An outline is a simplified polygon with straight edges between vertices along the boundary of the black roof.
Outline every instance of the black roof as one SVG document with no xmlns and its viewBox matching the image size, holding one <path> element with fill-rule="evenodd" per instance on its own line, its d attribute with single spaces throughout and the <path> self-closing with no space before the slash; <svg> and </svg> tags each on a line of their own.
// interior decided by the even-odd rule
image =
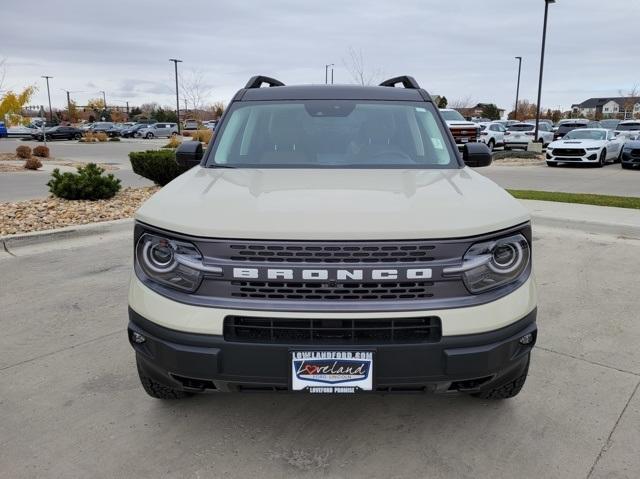
<svg viewBox="0 0 640 479">
<path fill-rule="evenodd" d="M 385 100 L 408 101 L 425 101 L 419 90 L 395 87 L 373 86 L 339 85 L 297 85 L 293 86 L 283 86 L 245 89 L 240 91 L 241 97 L 236 99 L 243 101 L 274 100 L 303 100 L 324 99 L 341 100 Z"/>
<path fill-rule="evenodd" d="M 629 101 L 633 101 L 636 102 L 640 101 L 640 97 L 602 97 L 600 98 L 590 98 L 586 100 L 581 103 L 573 105 L 573 106 L 581 108 L 595 108 L 599 106 L 602 106 L 610 101 L 614 101 L 619 104 L 623 104 Z"/>
</svg>

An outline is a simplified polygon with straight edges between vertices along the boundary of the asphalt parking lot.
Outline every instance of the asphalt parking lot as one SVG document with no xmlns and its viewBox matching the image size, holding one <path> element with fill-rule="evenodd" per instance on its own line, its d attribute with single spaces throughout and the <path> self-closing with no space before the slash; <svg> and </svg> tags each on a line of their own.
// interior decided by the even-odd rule
<svg viewBox="0 0 640 479">
<path fill-rule="evenodd" d="M 131 258 L 131 240 L 129 233 L 44 245 L 0 254 L 1 281 L 0 350 L 0 476 L 9 478 L 164 477 L 181 478 L 226 477 L 254 477 L 480 478 L 637 478 L 640 474 L 640 349 L 639 299 L 630 286 L 636 283 L 640 241 L 611 235 L 593 235 L 577 230 L 534 227 L 535 261 L 540 296 L 539 319 L 540 334 L 527 384 L 517 399 L 493 403 L 472 398 L 419 395 L 349 397 L 257 394 L 201 396 L 178 402 L 161 402 L 147 397 L 138 383 L 132 352 L 126 340 L 126 297 Z"/>
</svg>

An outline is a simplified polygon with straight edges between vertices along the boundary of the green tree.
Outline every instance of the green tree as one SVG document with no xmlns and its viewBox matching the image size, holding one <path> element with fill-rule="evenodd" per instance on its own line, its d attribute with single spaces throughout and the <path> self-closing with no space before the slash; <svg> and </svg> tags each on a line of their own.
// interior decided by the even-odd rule
<svg viewBox="0 0 640 479">
<path fill-rule="evenodd" d="M 483 104 L 482 109 L 482 116 L 491 120 L 496 120 L 500 119 L 500 111 L 495 104 Z"/>
<path fill-rule="evenodd" d="M 142 114 L 142 110 L 138 107 L 133 107 L 130 112 L 130 116 L 134 117 Z"/>
<path fill-rule="evenodd" d="M 443 96 L 439 98 L 437 106 L 439 107 L 437 108 L 447 108 L 448 102 L 446 96 Z"/>
</svg>

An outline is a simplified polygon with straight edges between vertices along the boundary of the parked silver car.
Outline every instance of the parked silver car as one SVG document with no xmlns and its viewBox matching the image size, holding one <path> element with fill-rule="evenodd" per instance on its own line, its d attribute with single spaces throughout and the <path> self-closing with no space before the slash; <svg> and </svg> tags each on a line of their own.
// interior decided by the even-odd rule
<svg viewBox="0 0 640 479">
<path fill-rule="evenodd" d="M 135 134 L 136 137 L 149 138 L 166 137 L 170 137 L 178 134 L 178 129 L 176 123 L 171 123 L 159 122 L 148 126 L 137 131 Z"/>
</svg>

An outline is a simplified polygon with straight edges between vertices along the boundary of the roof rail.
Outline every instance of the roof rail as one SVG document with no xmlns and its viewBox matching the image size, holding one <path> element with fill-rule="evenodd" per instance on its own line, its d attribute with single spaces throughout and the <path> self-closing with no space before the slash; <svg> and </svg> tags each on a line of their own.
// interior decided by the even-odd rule
<svg viewBox="0 0 640 479">
<path fill-rule="evenodd" d="M 247 89 L 260 88 L 265 82 L 269 87 L 286 86 L 281 82 L 273 78 L 265 76 L 254 76 L 250 78 L 245 87 Z"/>
<path fill-rule="evenodd" d="M 386 80 L 382 82 L 379 86 L 390 87 L 394 87 L 396 85 L 401 83 L 405 88 L 410 89 L 420 89 L 420 87 L 416 80 L 411 76 L 403 75 Z"/>
</svg>

